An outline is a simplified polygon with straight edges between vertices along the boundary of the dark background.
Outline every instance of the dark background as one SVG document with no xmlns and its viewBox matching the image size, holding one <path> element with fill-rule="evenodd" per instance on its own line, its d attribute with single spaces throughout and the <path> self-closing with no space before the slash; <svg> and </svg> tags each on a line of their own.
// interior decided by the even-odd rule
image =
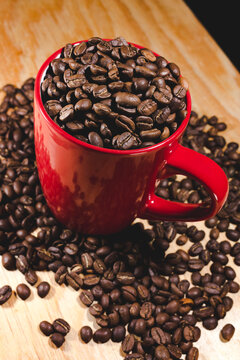
<svg viewBox="0 0 240 360">
<path fill-rule="evenodd" d="M 225 1 L 219 0 L 183 0 L 187 4 L 198 19 L 203 25 L 218 44 L 238 70 L 240 71 L 240 15 L 238 1 L 234 0 L 229 0 Z"/>
</svg>

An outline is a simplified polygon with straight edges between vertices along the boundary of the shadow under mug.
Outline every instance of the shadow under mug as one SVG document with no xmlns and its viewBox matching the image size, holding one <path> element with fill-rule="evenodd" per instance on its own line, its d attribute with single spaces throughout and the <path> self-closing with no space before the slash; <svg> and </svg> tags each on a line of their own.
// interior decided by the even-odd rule
<svg viewBox="0 0 240 360">
<path fill-rule="evenodd" d="M 108 234 L 120 231 L 127 226 L 137 217 L 145 219 L 175 221 L 196 221 L 206 219 L 213 216 L 221 209 L 228 195 L 228 180 L 223 170 L 213 161 L 207 157 L 190 149 L 183 147 L 179 142 L 187 126 L 191 110 L 191 100 L 189 90 L 186 95 L 187 103 L 187 115 L 178 128 L 170 137 L 159 143 L 150 147 L 131 150 L 119 150 L 97 147 L 79 140 L 62 130 L 49 116 L 44 108 L 41 97 L 41 83 L 51 61 L 60 55 L 62 49 L 59 49 L 44 62 L 37 75 L 35 84 L 34 105 L 34 125 L 36 158 L 40 181 L 47 202 L 52 212 L 59 221 L 68 227 L 85 234 Z M 176 174 L 186 175 L 200 182 L 210 195 L 211 203 L 187 204 L 166 200 L 154 194 L 156 180 L 166 178 Z M 133 44 L 139 48 L 143 47 Z"/>
</svg>

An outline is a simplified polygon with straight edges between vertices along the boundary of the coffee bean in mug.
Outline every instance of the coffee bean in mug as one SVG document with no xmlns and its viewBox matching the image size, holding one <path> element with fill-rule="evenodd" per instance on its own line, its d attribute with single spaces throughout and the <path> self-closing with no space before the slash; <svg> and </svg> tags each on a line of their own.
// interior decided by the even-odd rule
<svg viewBox="0 0 240 360">
<path fill-rule="evenodd" d="M 34 108 L 35 140 L 36 158 L 40 180 L 44 194 L 54 216 L 67 227 L 85 234 L 109 234 L 120 231 L 128 226 L 137 217 L 170 221 L 195 221 L 213 216 L 220 210 L 227 196 L 228 184 L 224 171 L 211 159 L 180 145 L 179 141 L 185 130 L 191 114 L 191 101 L 187 83 L 182 78 L 179 66 L 141 46 L 132 44 L 121 38 L 106 40 L 94 37 L 89 40 L 67 45 L 48 58 L 38 72 L 35 85 Z M 173 169 L 178 173 L 187 174 L 203 183 L 210 197 L 211 206 L 208 202 L 198 203 L 199 197 L 185 188 L 178 195 L 184 201 L 191 197 L 191 202 L 183 205 L 178 203 L 165 202 L 157 196 L 149 185 L 155 182 L 159 169 L 166 175 Z M 196 270 L 202 266 L 203 259 L 189 265 Z M 49 254 L 39 252 L 43 261 L 50 262 Z M 24 205 L 30 201 L 29 196 L 25 194 L 20 198 Z M 32 220 L 31 215 L 24 222 L 24 229 Z M 3 228 L 9 228 L 10 224 L 3 219 Z M 11 198 L 13 192 L 6 186 L 5 190 Z M 200 241 L 202 235 L 200 232 L 196 241 Z M 26 265 L 21 271 L 27 271 Z M 156 157 L 162 161 L 156 162 Z"/>
<path fill-rule="evenodd" d="M 51 118 L 65 131 L 73 136 L 94 146 L 112 148 L 123 150 L 151 146 L 169 137 L 179 126 L 187 113 L 186 106 L 186 95 L 188 88 L 187 82 L 182 80 L 178 66 L 163 59 L 159 61 L 160 57 L 155 55 L 151 50 L 137 47 L 124 41 L 128 45 L 120 45 L 116 39 L 108 41 L 101 39 L 97 46 L 93 45 L 91 38 L 90 40 L 75 45 L 67 44 L 61 53 L 60 58 L 51 60 L 41 86 L 41 94 L 45 108 Z M 139 126 L 139 117 L 148 117 L 146 125 Z M 84 48 L 80 56 L 75 56 L 79 47 Z M 108 129 L 103 131 L 103 118 Z M 121 135 L 126 131 L 126 135 L 122 140 Z M 64 50 L 71 47 L 70 53 Z M 69 57 L 65 57 L 66 53 Z M 142 61 L 144 65 L 140 65 Z"/>
</svg>

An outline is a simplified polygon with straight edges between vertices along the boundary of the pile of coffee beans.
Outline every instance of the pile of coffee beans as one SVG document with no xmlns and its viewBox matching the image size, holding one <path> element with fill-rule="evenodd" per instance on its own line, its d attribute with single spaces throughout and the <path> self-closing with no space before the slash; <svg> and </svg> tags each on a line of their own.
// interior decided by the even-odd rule
<svg viewBox="0 0 240 360">
<path fill-rule="evenodd" d="M 55 272 L 55 279 L 58 284 L 66 284 L 78 291 L 81 302 L 88 307 L 91 315 L 95 318 L 99 328 L 94 333 L 88 325 L 80 329 L 80 338 L 86 343 L 92 340 L 98 343 L 104 343 L 109 340 L 120 343 L 126 360 L 164 360 L 177 359 L 198 360 L 198 350 L 194 345 L 201 335 L 199 324 L 210 330 L 214 330 L 234 304 L 230 294 L 239 292 L 239 286 L 234 268 L 229 265 L 229 259 L 233 257 L 235 265 L 240 265 L 240 167 L 238 144 L 234 142 L 227 143 L 224 137 L 218 133 L 226 129 L 225 123 L 221 123 L 216 116 L 199 116 L 192 111 L 189 125 L 183 139 L 183 144 L 210 157 L 222 167 L 228 177 L 230 190 L 226 204 L 218 214 L 204 223 L 209 230 L 209 234 L 193 225 L 181 222 L 152 221 L 149 229 L 144 229 L 141 223 L 134 224 L 118 234 L 106 237 L 84 236 L 62 226 L 52 215 L 45 201 L 39 181 L 35 161 L 33 130 L 33 97 L 34 79 L 27 79 L 20 89 L 10 85 L 4 86 L 5 96 L 0 106 L 0 200 L 0 252 L 3 266 L 10 271 L 17 269 L 22 273 L 28 283 L 33 286 L 38 282 L 36 271 L 48 270 Z M 161 181 L 156 189 L 156 193 L 167 199 L 194 203 L 208 200 L 207 192 L 195 181 L 185 178 L 172 177 Z M 57 346 L 61 346 L 64 334 L 51 324 L 41 325 L 41 331 L 46 333 Z M 234 332 L 234 327 L 230 323 L 221 330 L 221 339 L 225 341 L 230 340 Z M 0 290 L 0 305 L 9 299 L 12 293 L 11 286 L 5 285 Z M 180 247 L 173 253 L 170 246 L 175 242 L 180 246 L 190 244 L 189 249 L 185 250 Z M 49 286 L 42 283 L 41 289 L 43 295 L 49 291 Z M 224 241 L 219 241 L 220 233 L 227 235 Z M 191 279 L 187 280 L 182 276 L 191 273 Z"/>
<path fill-rule="evenodd" d="M 50 322 L 46 321 L 42 321 L 39 325 L 40 331 L 46 336 L 50 336 L 50 339 L 53 344 L 58 348 L 62 346 L 65 341 L 65 336 L 69 333 L 70 329 L 70 326 L 66 320 L 59 318 L 54 320 L 52 324 Z"/>
<path fill-rule="evenodd" d="M 78 139 L 96 146 L 123 150 L 151 146 L 167 138 L 175 131 L 186 116 L 186 92 L 188 88 L 187 81 L 180 76 L 180 68 L 174 63 L 168 63 L 166 59 L 160 56 L 155 56 L 151 50 L 144 48 L 140 49 L 129 43 L 123 38 L 119 37 L 110 41 L 106 41 L 96 36 L 76 45 L 68 44 L 63 48 L 60 57 L 51 61 L 41 86 L 42 100 L 46 110 L 52 119 L 63 129 Z"/>
</svg>

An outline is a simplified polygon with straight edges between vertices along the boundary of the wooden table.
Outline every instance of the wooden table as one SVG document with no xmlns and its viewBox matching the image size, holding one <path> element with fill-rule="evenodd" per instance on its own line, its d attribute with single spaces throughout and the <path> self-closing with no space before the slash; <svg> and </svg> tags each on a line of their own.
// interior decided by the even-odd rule
<svg viewBox="0 0 240 360">
<path fill-rule="evenodd" d="M 47 56 L 67 43 L 95 36 L 111 38 L 121 35 L 130 41 L 151 48 L 168 59 L 179 64 L 184 75 L 189 81 L 193 104 L 193 108 L 201 114 L 216 115 L 228 124 L 226 135 L 229 140 L 239 141 L 240 100 L 240 75 L 223 52 L 181 0 L 75 0 L 27 0 L 6 0 L 0 2 L 1 21 L 0 26 L 0 86 L 9 83 L 21 84 L 27 77 L 36 76 L 37 70 Z M 97 345 L 92 342 L 88 345 L 82 344 L 78 337 L 78 331 L 83 324 L 92 324 L 92 319 L 81 305 L 77 293 L 69 288 L 57 286 L 51 273 L 39 273 L 41 280 L 48 280 L 52 285 L 49 295 L 43 300 L 38 297 L 33 287 L 31 298 L 24 302 L 12 296 L 9 302 L 0 307 L 0 360 L 73 360 L 122 359 L 118 345 L 111 342 L 104 345 Z M 220 323 L 217 330 L 210 332 L 203 329 L 201 338 L 197 345 L 200 351 L 200 360 L 218 360 L 239 360 L 240 314 L 240 304 L 239 295 L 234 295 L 234 307 Z M 62 349 L 55 350 L 48 345 L 48 339 L 42 335 L 38 329 L 38 323 L 44 319 L 51 321 L 58 317 L 64 317 L 71 325 L 72 329 Z M 18 272 L 9 272 L 1 268 L 1 285 L 10 284 L 14 290 L 19 282 L 24 282 L 23 276 Z M 235 337 L 227 344 L 223 344 L 219 339 L 219 329 L 227 322 L 232 322 L 236 328 Z M 238 269 L 238 278 L 240 281 L 240 273 Z"/>
</svg>

